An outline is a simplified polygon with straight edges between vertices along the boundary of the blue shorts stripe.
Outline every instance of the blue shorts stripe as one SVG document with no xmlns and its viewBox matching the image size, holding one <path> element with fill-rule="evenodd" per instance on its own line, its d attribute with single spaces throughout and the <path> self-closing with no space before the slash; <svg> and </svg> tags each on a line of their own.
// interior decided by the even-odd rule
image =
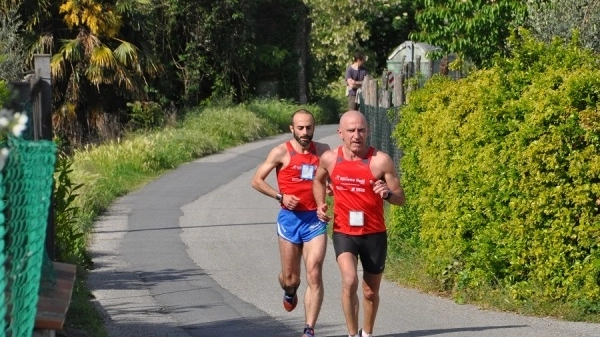
<svg viewBox="0 0 600 337">
<path fill-rule="evenodd" d="M 282 209 L 279 213 L 277 220 L 277 231 L 279 236 L 286 240 L 296 244 L 307 242 L 319 235 L 326 233 L 327 227 L 327 223 L 319 220 L 315 211 L 293 211 Z"/>
</svg>

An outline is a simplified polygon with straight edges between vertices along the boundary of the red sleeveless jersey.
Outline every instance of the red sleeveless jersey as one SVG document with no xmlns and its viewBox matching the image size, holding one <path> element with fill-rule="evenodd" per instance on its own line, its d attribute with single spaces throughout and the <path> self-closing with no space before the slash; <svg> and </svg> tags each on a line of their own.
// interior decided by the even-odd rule
<svg viewBox="0 0 600 337">
<path fill-rule="evenodd" d="M 280 193 L 288 195 L 295 195 L 300 199 L 298 204 L 294 210 L 304 211 L 307 210 L 316 210 L 317 206 L 312 191 L 312 185 L 314 176 L 319 163 L 319 159 L 316 153 L 316 146 L 311 142 L 309 149 L 309 153 L 304 154 L 296 152 L 289 141 L 286 144 L 290 158 L 288 165 L 277 170 L 277 180 Z M 311 175 L 310 177 L 302 178 L 303 166 L 305 174 Z"/>
<path fill-rule="evenodd" d="M 366 156 L 362 160 L 354 161 L 345 160 L 342 151 L 342 147 L 339 146 L 337 160 L 330 176 L 333 189 L 334 203 L 334 231 L 351 235 L 360 235 L 385 232 L 386 228 L 384 219 L 383 200 L 380 196 L 374 192 L 370 181 L 376 180 L 371 171 L 369 164 L 375 149 L 370 147 Z M 362 226 L 350 226 L 350 211 L 358 211 L 363 213 Z"/>
</svg>

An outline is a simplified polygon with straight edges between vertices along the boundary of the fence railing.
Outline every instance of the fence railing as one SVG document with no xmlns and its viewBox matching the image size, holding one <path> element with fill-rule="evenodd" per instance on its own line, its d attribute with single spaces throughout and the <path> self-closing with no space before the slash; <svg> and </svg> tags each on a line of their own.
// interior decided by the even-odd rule
<svg viewBox="0 0 600 337">
<path fill-rule="evenodd" d="M 407 81 L 405 76 L 401 74 L 394 74 L 394 88 L 388 88 L 380 85 L 379 81 L 368 76 L 363 79 L 362 91 L 359 95 L 359 109 L 365 116 L 370 129 L 368 140 L 368 144 L 376 148 L 381 150 L 391 156 L 398 170 L 402 153 L 393 136 L 396 125 L 399 121 L 401 108 L 406 102 Z M 382 83 L 388 83 L 387 79 L 382 81 Z"/>
<path fill-rule="evenodd" d="M 373 146 L 389 154 L 393 160 L 399 170 L 399 163 L 402 157 L 402 151 L 396 143 L 394 133 L 397 124 L 401 117 L 401 109 L 408 101 L 408 96 L 410 92 L 424 85 L 429 78 L 434 75 L 432 67 L 428 77 L 413 69 L 420 69 L 420 58 L 416 58 L 416 66 L 410 62 L 404 63 L 401 72 L 391 74 L 384 70 L 381 80 L 367 76 L 363 79 L 362 89 L 359 95 L 360 111 L 366 116 L 370 129 L 368 141 L 369 145 Z M 461 72 L 448 73 L 447 65 L 443 65 L 439 70 L 441 74 L 457 79 L 463 76 Z"/>
</svg>

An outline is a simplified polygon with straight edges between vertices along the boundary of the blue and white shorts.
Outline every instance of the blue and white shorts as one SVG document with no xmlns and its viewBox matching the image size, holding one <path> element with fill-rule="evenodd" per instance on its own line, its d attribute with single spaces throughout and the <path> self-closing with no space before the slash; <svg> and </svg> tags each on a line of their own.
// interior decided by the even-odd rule
<svg viewBox="0 0 600 337">
<path fill-rule="evenodd" d="M 318 219 L 316 211 L 292 211 L 285 209 L 281 209 L 277 219 L 277 232 L 280 237 L 295 244 L 301 244 L 310 240 L 319 235 L 326 233 L 327 229 L 327 223 L 323 222 Z"/>
</svg>

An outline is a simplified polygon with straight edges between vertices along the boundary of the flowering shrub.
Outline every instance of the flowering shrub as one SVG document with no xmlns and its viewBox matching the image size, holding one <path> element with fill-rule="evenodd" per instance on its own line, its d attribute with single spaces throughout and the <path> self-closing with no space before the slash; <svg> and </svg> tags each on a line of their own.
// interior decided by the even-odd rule
<svg viewBox="0 0 600 337">
<path fill-rule="evenodd" d="M 459 300 L 488 298 L 491 289 L 509 296 L 504 303 L 512 303 L 530 308 L 536 302 L 551 310 L 568 307 L 583 314 L 600 314 L 600 98 L 600 58 L 589 50 L 557 40 L 548 45 L 537 41 L 522 30 L 508 41 L 511 51 L 511 57 L 497 59 L 493 67 L 478 71 L 456 82 L 442 77 L 433 78 L 423 88 L 411 93 L 408 105 L 401 110 L 401 119 L 394 134 L 404 154 L 401 163 L 407 206 L 398 209 L 390 224 L 391 229 L 416 240 L 423 265 L 442 290 L 450 292 Z M 414 233 L 406 233 L 406 228 L 413 229 Z"/>
<path fill-rule="evenodd" d="M 0 169 L 4 168 L 5 161 L 9 153 L 9 149 L 7 147 L 6 140 L 10 137 L 20 137 L 26 128 L 28 117 L 24 114 L 17 112 L 15 113 L 11 110 L 6 109 L 2 108 L 0 111 L 0 140 L 1 144 L 0 151 Z"/>
</svg>

